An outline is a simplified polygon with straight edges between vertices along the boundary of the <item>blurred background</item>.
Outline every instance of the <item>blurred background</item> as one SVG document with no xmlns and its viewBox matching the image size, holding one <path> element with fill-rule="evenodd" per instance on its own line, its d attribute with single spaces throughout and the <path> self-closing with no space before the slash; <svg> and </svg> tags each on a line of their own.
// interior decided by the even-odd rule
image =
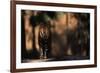
<svg viewBox="0 0 100 73">
<path fill-rule="evenodd" d="M 40 11 L 26 10 L 22 10 L 21 13 L 21 40 L 21 54 L 22 62 L 25 62 L 31 60 L 36 60 L 55 61 L 72 60 L 80 60 L 89 59 L 90 57 L 90 14 L 88 13 L 84 13 L 66 12 L 62 12 L 44 11 Z"/>
</svg>

